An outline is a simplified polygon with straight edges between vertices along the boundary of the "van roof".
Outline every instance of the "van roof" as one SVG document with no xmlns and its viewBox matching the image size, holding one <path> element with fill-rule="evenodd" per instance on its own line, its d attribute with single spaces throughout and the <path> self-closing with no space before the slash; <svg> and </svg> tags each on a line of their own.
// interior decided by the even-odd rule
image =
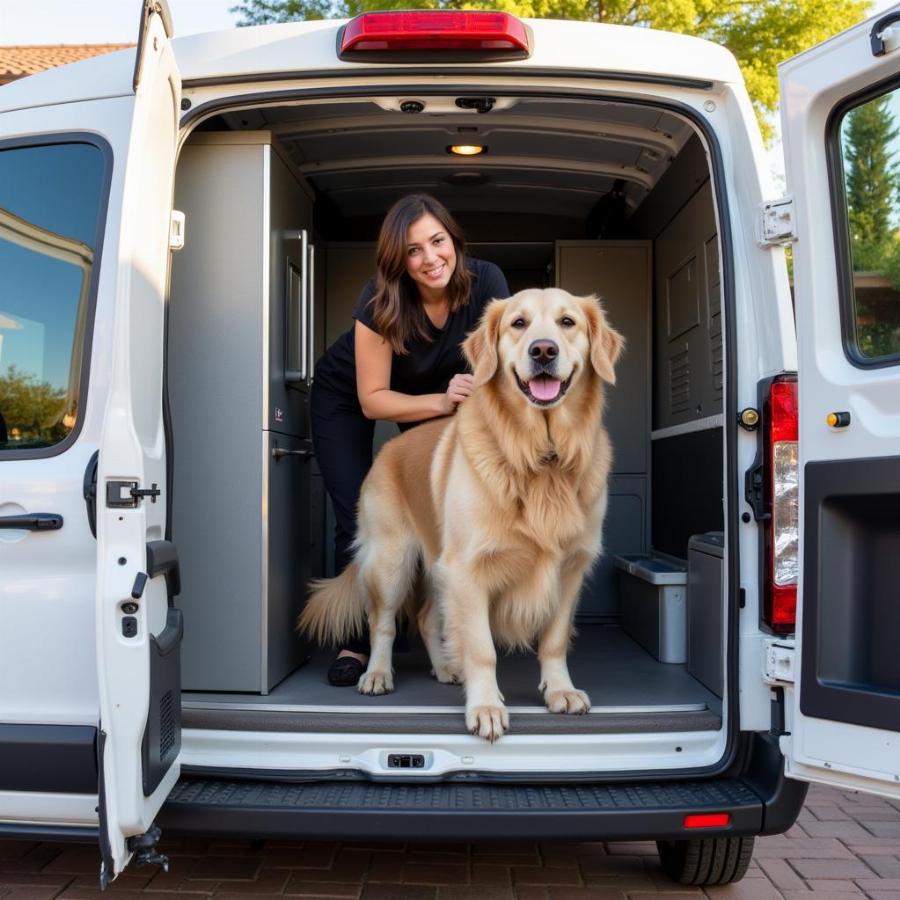
<svg viewBox="0 0 900 900">
<path fill-rule="evenodd" d="M 530 59 L 491 64 L 491 68 L 599 74 L 666 81 L 733 82 L 742 78 L 732 53 L 720 46 L 698 38 L 644 28 L 573 21 L 525 19 L 534 32 L 534 49 Z M 385 66 L 375 62 L 342 62 L 336 55 L 337 33 L 346 20 L 322 20 L 230 29 L 176 38 L 173 44 L 179 70 L 186 84 L 245 78 L 250 81 L 275 73 L 288 78 L 295 73 L 325 72 L 334 74 Z M 41 73 L 4 86 L 0 94 L 0 111 L 131 93 L 135 50 L 129 49 Z M 421 70 L 423 64 L 390 64 L 392 71 Z M 453 68 L 484 67 L 484 63 L 454 64 Z"/>
</svg>

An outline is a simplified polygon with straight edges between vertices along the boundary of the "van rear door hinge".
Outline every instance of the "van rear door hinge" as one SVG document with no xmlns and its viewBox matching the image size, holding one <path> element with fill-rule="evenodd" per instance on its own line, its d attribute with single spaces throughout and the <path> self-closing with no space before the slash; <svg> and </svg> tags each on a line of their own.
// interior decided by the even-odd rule
<svg viewBox="0 0 900 900">
<path fill-rule="evenodd" d="M 760 215 L 757 225 L 757 241 L 762 247 L 783 245 L 797 241 L 795 218 L 794 198 L 792 194 L 779 199 L 765 202 L 760 205 Z"/>
<path fill-rule="evenodd" d="M 138 481 L 108 481 L 106 491 L 106 503 L 109 508 L 135 508 L 143 498 L 149 497 L 152 503 L 156 503 L 156 498 L 162 493 L 154 482 L 149 489 L 140 489 Z"/>
</svg>

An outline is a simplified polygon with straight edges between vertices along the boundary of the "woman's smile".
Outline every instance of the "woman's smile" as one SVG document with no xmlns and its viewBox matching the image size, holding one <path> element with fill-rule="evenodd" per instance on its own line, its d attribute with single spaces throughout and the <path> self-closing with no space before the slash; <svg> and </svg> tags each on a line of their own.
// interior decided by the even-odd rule
<svg viewBox="0 0 900 900">
<path fill-rule="evenodd" d="M 410 225 L 407 234 L 407 246 L 406 269 L 409 276 L 415 282 L 426 300 L 441 299 L 455 269 L 456 263 L 456 252 L 453 240 L 438 219 L 429 214 L 425 214 Z"/>
</svg>

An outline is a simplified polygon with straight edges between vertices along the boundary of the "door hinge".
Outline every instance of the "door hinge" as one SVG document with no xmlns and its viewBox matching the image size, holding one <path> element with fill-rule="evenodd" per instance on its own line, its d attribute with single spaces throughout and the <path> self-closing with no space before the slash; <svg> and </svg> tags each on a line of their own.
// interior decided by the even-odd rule
<svg viewBox="0 0 900 900">
<path fill-rule="evenodd" d="M 775 200 L 763 202 L 760 206 L 760 214 L 757 225 L 757 242 L 763 247 L 780 245 L 795 242 L 797 238 L 795 223 L 795 211 L 793 194 Z"/>
<path fill-rule="evenodd" d="M 169 246 L 172 251 L 178 251 L 184 248 L 185 241 L 185 228 L 186 218 L 184 212 L 177 210 L 172 210 L 170 218 Z"/>
<path fill-rule="evenodd" d="M 787 643 L 781 639 L 766 639 L 764 647 L 764 680 L 770 684 L 793 684 L 795 680 L 794 665 L 794 657 L 795 649 L 793 643 Z"/>
<path fill-rule="evenodd" d="M 766 511 L 764 498 L 765 492 L 765 475 L 763 463 L 756 460 L 753 465 L 745 472 L 745 500 L 752 509 L 755 521 L 759 522 L 770 519 L 772 514 Z"/>
<path fill-rule="evenodd" d="M 162 493 L 154 482 L 149 489 L 140 489 L 138 481 L 107 481 L 106 498 L 107 507 L 116 508 L 135 508 L 142 499 L 149 497 L 152 503 L 156 503 L 156 498 Z"/>
</svg>

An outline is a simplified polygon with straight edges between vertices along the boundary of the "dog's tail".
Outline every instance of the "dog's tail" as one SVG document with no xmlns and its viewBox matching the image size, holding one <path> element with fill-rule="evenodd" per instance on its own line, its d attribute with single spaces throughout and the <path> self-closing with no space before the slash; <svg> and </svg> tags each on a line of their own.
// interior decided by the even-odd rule
<svg viewBox="0 0 900 900">
<path fill-rule="evenodd" d="M 308 635 L 321 645 L 328 644 L 342 645 L 351 638 L 362 635 L 366 621 L 366 597 L 361 583 L 359 565 L 353 561 L 341 574 L 333 578 L 311 581 L 311 594 L 297 621 L 297 630 Z"/>
</svg>

